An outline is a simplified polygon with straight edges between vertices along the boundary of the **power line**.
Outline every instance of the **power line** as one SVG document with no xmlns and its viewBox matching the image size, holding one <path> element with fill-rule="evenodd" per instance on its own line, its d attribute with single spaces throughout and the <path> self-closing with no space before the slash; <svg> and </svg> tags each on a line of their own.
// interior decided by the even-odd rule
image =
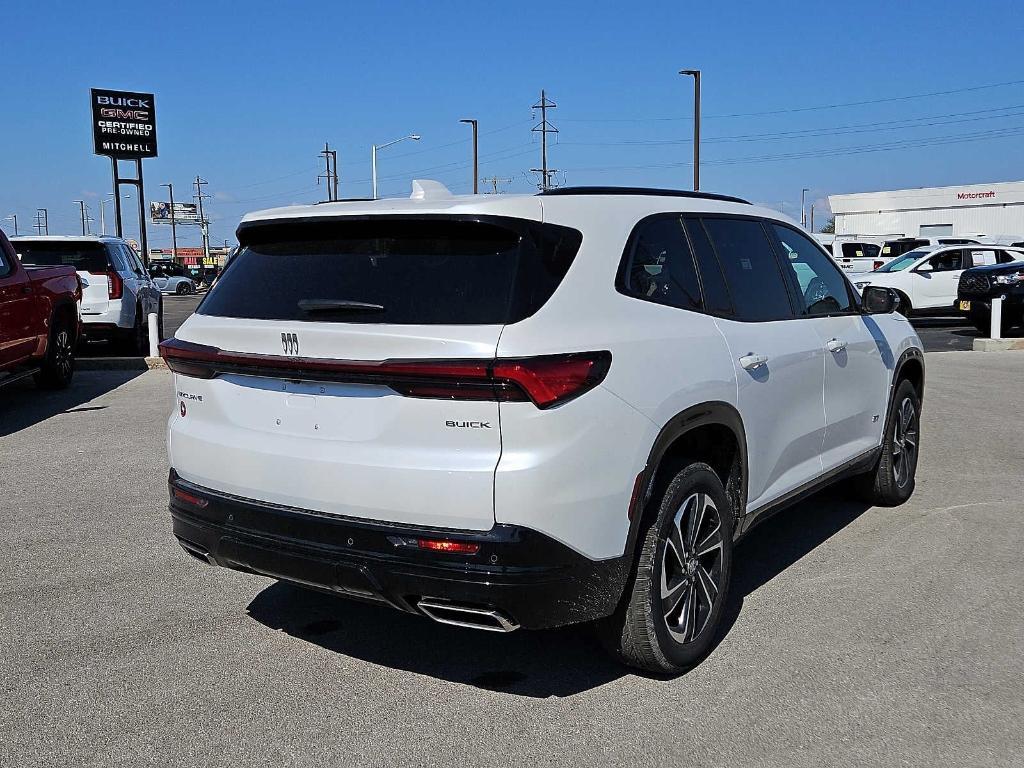
<svg viewBox="0 0 1024 768">
<path fill-rule="evenodd" d="M 753 112 L 704 115 L 704 119 L 718 119 L 766 116 L 853 107 L 937 97 L 1024 84 L 1024 80 L 1015 80 L 940 91 L 849 102 Z M 691 120 L 690 115 L 681 117 L 644 117 L 622 118 L 585 118 L 567 119 L 568 122 L 653 122 Z"/>
</svg>

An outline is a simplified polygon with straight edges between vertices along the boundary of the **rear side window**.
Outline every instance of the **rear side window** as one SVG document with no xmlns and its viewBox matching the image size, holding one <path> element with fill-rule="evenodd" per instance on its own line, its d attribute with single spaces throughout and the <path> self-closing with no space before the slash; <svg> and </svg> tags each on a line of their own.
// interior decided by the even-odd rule
<svg viewBox="0 0 1024 768">
<path fill-rule="evenodd" d="M 569 268 L 583 239 L 578 230 L 512 219 L 479 220 L 454 217 L 419 219 L 377 217 L 372 219 L 277 223 L 242 229 L 240 250 L 197 311 L 205 315 L 272 320 L 404 324 L 502 324 L 516 322 L 534 313 L 549 299 Z"/>
<path fill-rule="evenodd" d="M 640 222 L 630 236 L 617 286 L 622 294 L 682 309 L 697 311 L 701 309 L 700 288 L 692 254 L 684 233 L 681 218 L 677 213 L 650 217 Z"/>
<path fill-rule="evenodd" d="M 687 217 L 684 222 L 700 275 L 705 308 L 710 312 L 723 315 L 734 315 L 733 306 L 720 264 L 706 232 L 700 220 Z"/>
<path fill-rule="evenodd" d="M 789 294 L 771 244 L 761 222 L 753 219 L 705 218 L 703 222 L 722 268 L 734 306 L 737 320 L 762 321 L 793 318 L 793 312 Z"/>
<path fill-rule="evenodd" d="M 874 244 L 864 243 L 842 243 L 842 256 L 846 258 L 874 258 L 878 256 L 880 250 L 880 246 Z"/>
<path fill-rule="evenodd" d="M 71 265 L 78 271 L 83 271 L 95 274 L 102 274 L 108 271 L 107 251 L 100 242 L 19 241 L 14 245 L 23 264 L 34 266 L 48 266 Z"/>
</svg>

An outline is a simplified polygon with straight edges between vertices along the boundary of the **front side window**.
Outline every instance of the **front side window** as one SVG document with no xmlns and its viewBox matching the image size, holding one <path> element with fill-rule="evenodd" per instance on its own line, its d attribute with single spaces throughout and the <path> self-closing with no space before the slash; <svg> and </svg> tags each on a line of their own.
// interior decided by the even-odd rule
<svg viewBox="0 0 1024 768">
<path fill-rule="evenodd" d="M 852 303 L 846 281 L 833 263 L 808 239 L 793 229 L 777 224 L 772 224 L 771 228 L 780 243 L 784 266 L 799 297 L 798 313 L 804 315 L 826 315 L 851 311 Z"/>
<path fill-rule="evenodd" d="M 756 220 L 721 217 L 709 217 L 702 220 L 718 259 L 733 303 L 736 319 L 751 321 L 763 321 L 793 318 L 793 312 L 788 291 L 771 243 L 761 222 Z"/>
<path fill-rule="evenodd" d="M 702 308 L 699 285 L 693 259 L 682 225 L 681 217 L 676 214 L 651 217 L 639 223 L 630 238 L 625 259 L 619 280 L 619 289 L 626 295 L 683 309 L 698 311 Z"/>
<path fill-rule="evenodd" d="M 963 252 L 960 250 L 952 250 L 943 252 L 932 257 L 920 265 L 916 270 L 923 272 L 943 272 L 959 270 L 963 269 Z"/>
</svg>

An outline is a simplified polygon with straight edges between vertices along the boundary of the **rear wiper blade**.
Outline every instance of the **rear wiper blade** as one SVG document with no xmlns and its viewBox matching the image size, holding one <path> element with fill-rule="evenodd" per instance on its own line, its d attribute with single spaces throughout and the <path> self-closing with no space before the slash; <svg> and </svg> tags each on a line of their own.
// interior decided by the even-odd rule
<svg viewBox="0 0 1024 768">
<path fill-rule="evenodd" d="M 303 299 L 298 302 L 298 307 L 303 311 L 308 313 L 358 311 L 382 312 L 386 309 L 383 305 L 349 300 L 335 299 Z"/>
</svg>

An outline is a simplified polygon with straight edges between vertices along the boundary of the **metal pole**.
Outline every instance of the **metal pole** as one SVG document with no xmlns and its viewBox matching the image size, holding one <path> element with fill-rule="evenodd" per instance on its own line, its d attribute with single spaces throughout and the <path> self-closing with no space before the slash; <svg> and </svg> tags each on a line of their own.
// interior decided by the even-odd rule
<svg viewBox="0 0 1024 768">
<path fill-rule="evenodd" d="M 701 70 L 682 70 L 678 73 L 685 76 L 692 76 L 694 80 L 694 118 L 693 141 L 693 191 L 698 191 L 700 187 L 700 138 L 701 116 Z"/>
<path fill-rule="evenodd" d="M 801 191 L 801 226 L 806 227 L 807 221 L 806 215 L 805 200 L 805 193 L 810 190 L 807 188 L 803 188 Z"/>
<path fill-rule="evenodd" d="M 17 238 L 19 235 L 17 214 L 16 213 L 6 218 L 12 220 L 13 220 L 14 228 L 14 234 Z"/>
<path fill-rule="evenodd" d="M 101 234 L 104 235 L 106 234 L 105 229 L 105 205 L 106 201 L 102 198 L 100 199 L 101 215 Z"/>
<path fill-rule="evenodd" d="M 473 144 L 473 195 L 479 194 L 478 149 L 478 120 L 474 119 L 461 119 L 460 122 L 470 124 L 472 128 Z"/>
<path fill-rule="evenodd" d="M 118 160 L 111 156 L 112 167 L 114 199 L 115 225 L 116 236 L 122 239 L 123 235 L 122 212 L 120 198 L 120 180 L 118 168 Z M 140 192 L 140 200 L 141 198 L 141 190 Z"/>
<path fill-rule="evenodd" d="M 143 174 L 143 164 L 141 159 L 136 159 L 137 173 L 138 208 L 140 235 L 140 247 L 142 251 L 141 257 L 145 266 L 149 266 L 148 238 L 145 211 L 145 200 Z M 172 208 L 172 223 L 173 221 L 173 206 Z"/>
<path fill-rule="evenodd" d="M 176 225 L 175 208 L 173 193 L 173 183 L 166 183 L 161 185 L 168 188 L 169 192 L 169 201 L 171 221 L 172 239 L 172 260 L 176 261 L 177 257 Z"/>
<path fill-rule="evenodd" d="M 547 190 L 549 186 L 548 181 L 547 156 L 547 131 L 546 110 L 547 106 L 546 93 L 542 88 L 541 108 L 542 118 L 542 169 L 543 189 Z"/>
<path fill-rule="evenodd" d="M 337 162 L 337 150 L 331 150 L 331 154 L 333 167 L 333 198 L 335 201 L 339 200 L 339 178 Z"/>
<path fill-rule="evenodd" d="M 209 259 L 209 235 L 208 224 L 205 218 L 203 202 L 205 196 L 201 188 L 208 183 L 197 175 L 195 180 L 196 190 L 196 195 L 198 202 L 198 208 L 203 244 L 204 259 L 203 270 L 205 273 L 206 263 Z"/>
<path fill-rule="evenodd" d="M 86 235 L 86 223 L 85 204 L 83 200 L 75 200 L 74 202 L 78 203 L 80 207 L 81 227 L 81 235 L 84 236 Z"/>
<path fill-rule="evenodd" d="M 814 203 L 812 203 L 810 207 L 810 230 L 813 234 L 814 230 Z"/>
<path fill-rule="evenodd" d="M 377 170 L 376 165 L 377 145 L 372 145 L 372 156 L 371 160 L 372 168 L 372 199 L 377 200 Z"/>
</svg>

